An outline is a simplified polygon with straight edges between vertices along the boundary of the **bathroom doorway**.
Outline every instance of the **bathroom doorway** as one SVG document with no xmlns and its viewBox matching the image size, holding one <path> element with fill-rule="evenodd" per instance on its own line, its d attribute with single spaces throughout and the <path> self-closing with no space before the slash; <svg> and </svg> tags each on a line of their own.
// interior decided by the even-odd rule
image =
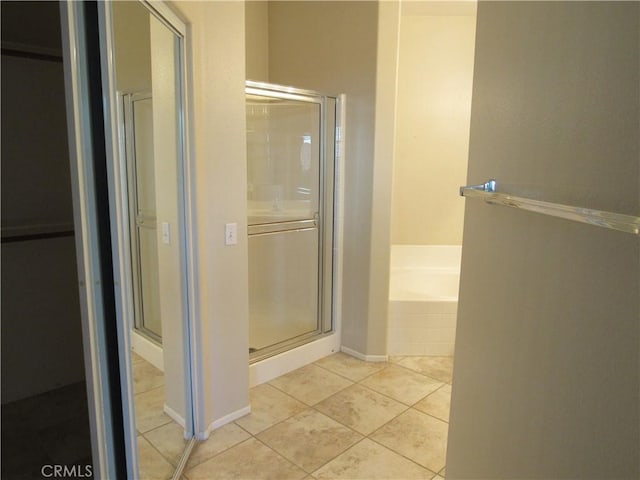
<svg viewBox="0 0 640 480">
<path fill-rule="evenodd" d="M 465 202 L 458 194 L 459 187 L 466 184 L 475 42 L 476 2 L 414 2 L 402 1 L 400 5 L 398 30 L 395 146 L 394 150 L 391 213 L 391 241 L 387 351 L 391 355 L 422 355 L 452 357 L 454 352 Z"/>
</svg>

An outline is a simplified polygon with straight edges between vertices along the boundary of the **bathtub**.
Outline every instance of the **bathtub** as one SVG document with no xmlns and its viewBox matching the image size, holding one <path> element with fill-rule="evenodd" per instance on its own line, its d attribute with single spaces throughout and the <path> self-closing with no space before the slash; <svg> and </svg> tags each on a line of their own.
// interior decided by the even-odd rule
<svg viewBox="0 0 640 480">
<path fill-rule="evenodd" d="M 454 349 L 461 254 L 461 246 L 401 245 L 392 245 L 391 252 L 388 333 L 388 355 L 453 355 Z"/>
</svg>

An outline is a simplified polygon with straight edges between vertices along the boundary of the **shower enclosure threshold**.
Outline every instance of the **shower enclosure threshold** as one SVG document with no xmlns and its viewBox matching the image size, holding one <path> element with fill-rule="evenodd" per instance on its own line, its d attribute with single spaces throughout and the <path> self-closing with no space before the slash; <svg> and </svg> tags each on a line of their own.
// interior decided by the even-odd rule
<svg viewBox="0 0 640 480">
<path fill-rule="evenodd" d="M 340 335 L 335 332 L 322 337 L 313 339 L 305 343 L 273 355 L 251 362 L 249 366 L 250 387 L 268 382 L 275 378 L 307 365 L 327 356 L 340 351 Z"/>
</svg>

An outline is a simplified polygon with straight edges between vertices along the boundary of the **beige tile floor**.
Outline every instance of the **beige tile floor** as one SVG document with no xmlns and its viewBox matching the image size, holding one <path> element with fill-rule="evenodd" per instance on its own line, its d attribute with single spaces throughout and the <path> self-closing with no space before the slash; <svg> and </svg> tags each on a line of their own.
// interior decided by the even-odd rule
<svg viewBox="0 0 640 480">
<path fill-rule="evenodd" d="M 247 479 L 303 479 L 394 480 L 427 479 L 442 480 L 444 476 L 453 361 L 452 357 L 395 357 L 384 363 L 367 363 L 342 353 L 336 353 L 250 390 L 252 413 L 213 432 L 208 440 L 197 444 L 185 469 L 183 480 Z M 141 479 L 165 479 L 171 477 L 185 445 L 182 429 L 162 412 L 163 392 L 161 373 L 138 357 L 134 364 L 141 472 Z"/>
</svg>

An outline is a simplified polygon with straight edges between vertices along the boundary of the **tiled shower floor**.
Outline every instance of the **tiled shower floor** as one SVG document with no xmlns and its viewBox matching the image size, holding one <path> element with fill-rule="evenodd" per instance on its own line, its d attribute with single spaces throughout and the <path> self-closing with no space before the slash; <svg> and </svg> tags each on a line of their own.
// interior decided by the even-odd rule
<svg viewBox="0 0 640 480">
<path fill-rule="evenodd" d="M 242 479 L 347 479 L 351 480 L 396 479 L 440 479 L 444 477 L 453 359 L 449 357 L 395 357 L 384 363 L 367 363 L 342 353 L 337 353 L 250 390 L 252 413 L 213 432 L 208 440 L 197 444 L 182 477 L 189 480 Z M 182 429 L 162 412 L 163 394 L 162 373 L 138 357 L 134 365 L 141 473 L 143 479 L 165 479 L 171 477 L 185 445 Z"/>
</svg>

